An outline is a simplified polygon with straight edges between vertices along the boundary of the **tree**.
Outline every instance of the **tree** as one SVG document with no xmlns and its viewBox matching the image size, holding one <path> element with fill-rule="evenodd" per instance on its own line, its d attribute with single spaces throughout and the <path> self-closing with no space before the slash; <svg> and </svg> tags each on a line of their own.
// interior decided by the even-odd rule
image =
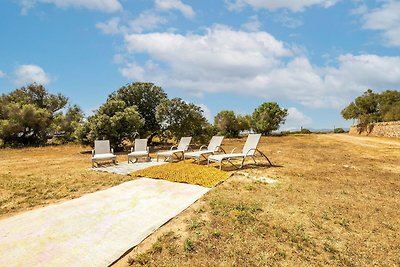
<svg viewBox="0 0 400 267">
<path fill-rule="evenodd" d="M 252 119 L 250 115 L 238 115 L 237 118 L 238 123 L 238 127 L 239 131 L 242 131 L 251 130 L 252 120 Z"/>
<path fill-rule="evenodd" d="M 169 137 L 173 137 L 177 139 L 186 136 L 193 136 L 195 140 L 201 140 L 205 133 L 212 132 L 208 123 L 204 116 L 201 108 L 191 103 L 187 103 L 179 98 L 174 98 L 170 100 L 168 99 L 161 102 L 157 108 L 156 115 L 157 121 L 160 123 L 162 131 Z"/>
<path fill-rule="evenodd" d="M 0 137 L 5 145 L 41 145 L 46 143 L 48 138 L 54 134 L 54 129 L 53 125 L 58 122 L 55 118 L 61 114 L 60 110 L 64 108 L 68 102 L 67 98 L 60 94 L 51 94 L 42 86 L 35 83 L 15 90 L 8 94 L 0 96 Z"/>
<path fill-rule="evenodd" d="M 156 118 L 156 109 L 159 104 L 163 101 L 167 99 L 167 95 L 160 86 L 156 86 L 152 83 L 143 83 L 135 82 L 122 87 L 115 92 L 110 95 L 109 99 L 117 100 L 121 100 L 125 103 L 126 107 L 135 106 L 140 115 L 144 120 L 144 125 L 139 131 L 140 135 L 146 137 L 150 136 L 148 141 L 151 142 L 152 138 L 156 135 L 161 128 L 159 123 Z"/>
<path fill-rule="evenodd" d="M 83 112 L 79 106 L 73 105 L 74 106 L 69 106 L 65 113 L 66 114 L 61 113 L 55 117 L 54 124 L 54 132 L 58 134 L 57 139 L 60 139 L 63 143 L 70 142 L 74 141 L 78 139 L 78 130 L 83 123 L 84 116 Z"/>
<path fill-rule="evenodd" d="M 261 104 L 258 108 L 256 108 L 252 115 L 252 119 L 253 129 L 257 132 L 266 135 L 270 134 L 273 131 L 279 128 L 280 124 L 284 124 L 286 116 L 288 115 L 288 110 L 280 107 L 276 102 L 270 102 Z"/>
<path fill-rule="evenodd" d="M 214 119 L 214 125 L 217 130 L 218 130 L 219 134 L 221 134 L 228 137 L 238 137 L 240 128 L 238 120 L 234 112 L 232 111 L 227 110 L 223 110 L 216 115 Z"/>
<path fill-rule="evenodd" d="M 93 144 L 94 140 L 99 139 L 108 139 L 115 149 L 120 150 L 123 148 L 123 141 L 127 139 L 129 140 L 133 140 L 136 133 L 144 126 L 144 120 L 140 115 L 135 106 L 127 106 L 124 101 L 111 98 L 109 98 L 98 110 L 95 115 L 88 118 L 88 123 L 78 130 L 81 142 Z"/>
<path fill-rule="evenodd" d="M 400 91 L 388 90 L 383 92 L 379 94 L 373 93 L 372 89 L 368 89 L 368 90 L 358 97 L 345 108 L 341 112 L 344 119 L 356 119 L 360 125 L 366 125 L 369 123 L 384 121 L 400 120 Z"/>
</svg>

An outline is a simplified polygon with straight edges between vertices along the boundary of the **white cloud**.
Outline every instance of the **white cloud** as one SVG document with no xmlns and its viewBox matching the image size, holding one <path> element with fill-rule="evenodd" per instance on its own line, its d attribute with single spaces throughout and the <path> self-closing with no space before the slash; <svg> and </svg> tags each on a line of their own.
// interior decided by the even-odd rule
<svg viewBox="0 0 400 267">
<path fill-rule="evenodd" d="M 289 14 L 287 11 L 283 11 L 285 12 L 282 12 L 275 17 L 275 21 L 279 23 L 288 28 L 292 28 L 292 29 L 300 27 L 303 23 L 301 20 L 294 17 L 290 15 Z"/>
<path fill-rule="evenodd" d="M 106 34 L 120 34 L 137 33 L 141 33 L 146 30 L 154 30 L 159 26 L 163 24 L 167 23 L 167 19 L 159 15 L 151 10 L 141 12 L 138 17 L 123 24 L 120 17 L 116 17 L 112 18 L 107 21 L 97 23 L 96 27 Z"/>
<path fill-rule="evenodd" d="M 129 28 L 132 30 L 130 31 L 136 33 L 140 33 L 146 30 L 151 30 L 156 28 L 160 25 L 167 23 L 167 19 L 159 15 L 152 11 L 144 11 L 135 19 L 129 22 Z"/>
<path fill-rule="evenodd" d="M 191 6 L 188 5 L 183 3 L 181 0 L 155 0 L 156 9 L 157 8 L 161 10 L 177 10 L 181 12 L 185 17 L 189 18 L 193 18 L 195 17 L 195 13 Z"/>
<path fill-rule="evenodd" d="M 388 46 L 400 46 L 400 1 L 384 1 L 384 4 L 379 8 L 369 11 L 365 8 L 361 9 L 358 13 L 364 13 L 362 17 L 363 23 L 363 28 L 366 29 L 373 30 L 382 31 L 385 43 Z"/>
<path fill-rule="evenodd" d="M 2 78 L 6 76 L 6 75 L 1 69 L 0 71 L 0 78 Z"/>
<path fill-rule="evenodd" d="M 91 10 L 95 10 L 109 13 L 119 11 L 123 9 L 123 8 L 119 0 L 20 0 L 20 5 L 22 9 L 21 12 L 25 14 L 32 8 L 37 4 L 53 4 L 57 7 L 62 8 L 67 8 L 71 7 L 78 8 L 85 8 Z"/>
<path fill-rule="evenodd" d="M 285 124 L 281 125 L 280 130 L 297 130 L 301 128 L 301 127 L 305 127 L 310 126 L 313 122 L 311 118 L 307 116 L 296 108 L 295 107 L 291 107 L 289 108 L 288 109 L 288 116 L 287 116 Z"/>
<path fill-rule="evenodd" d="M 340 0 L 225 0 L 226 3 L 229 10 L 240 10 L 244 8 L 244 7 L 248 5 L 256 9 L 266 9 L 271 10 L 284 9 L 288 9 L 294 12 L 300 12 L 309 7 L 316 5 L 322 6 L 328 8 L 336 4 Z"/>
<path fill-rule="evenodd" d="M 105 22 L 100 22 L 96 24 L 96 27 L 106 34 L 119 34 L 125 32 L 125 29 L 120 24 L 120 18 L 116 17 L 114 17 Z"/>
<path fill-rule="evenodd" d="M 51 80 L 50 75 L 43 70 L 40 66 L 34 65 L 19 65 L 16 69 L 14 75 L 15 73 L 15 76 L 14 83 L 19 86 L 27 85 L 28 84 L 32 83 L 36 83 L 44 85 L 49 84 Z"/>
<path fill-rule="evenodd" d="M 214 26 L 206 31 L 203 35 L 195 34 L 154 33 L 125 35 L 125 45 L 129 56 L 144 54 L 150 59 L 143 65 L 133 62 L 129 62 L 120 68 L 122 75 L 128 79 L 152 81 L 167 87 L 184 90 L 196 96 L 212 93 L 223 92 L 257 96 L 265 99 L 288 100 L 310 107 L 342 108 L 353 98 L 369 88 L 380 90 L 400 87 L 400 57 L 382 57 L 375 55 L 354 55 L 350 54 L 342 55 L 335 59 L 336 67 L 313 66 L 306 56 L 297 54 L 293 48 L 289 48 L 266 32 L 252 32 L 236 31 L 223 26 Z"/>
<path fill-rule="evenodd" d="M 213 118 L 212 113 L 210 109 L 204 104 L 196 104 L 197 106 L 201 107 L 202 111 L 203 109 L 203 113 L 204 117 L 209 121 L 207 122 L 213 123 L 214 119 L 214 116 Z"/>
<path fill-rule="evenodd" d="M 241 28 L 246 31 L 253 32 L 259 31 L 259 30 L 261 27 L 261 22 L 259 20 L 257 15 L 253 16 L 252 15 L 249 19 L 249 21 L 242 25 Z"/>
</svg>

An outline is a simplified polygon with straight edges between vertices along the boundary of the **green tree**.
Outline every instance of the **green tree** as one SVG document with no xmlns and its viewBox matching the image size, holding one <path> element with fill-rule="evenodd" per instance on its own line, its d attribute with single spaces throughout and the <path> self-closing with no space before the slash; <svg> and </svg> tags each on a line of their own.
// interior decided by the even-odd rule
<svg viewBox="0 0 400 267">
<path fill-rule="evenodd" d="M 379 94 L 373 93 L 372 89 L 368 89 L 368 90 L 358 97 L 345 108 L 341 112 L 344 119 L 353 119 L 358 120 L 359 125 L 366 125 L 369 123 L 384 121 L 400 120 L 400 92 L 393 90 L 388 90 L 383 92 Z"/>
<path fill-rule="evenodd" d="M 240 128 L 239 124 L 238 119 L 233 111 L 225 110 L 223 110 L 216 115 L 214 119 L 214 125 L 218 132 L 218 133 L 228 137 L 238 137 Z"/>
<path fill-rule="evenodd" d="M 145 122 L 144 126 L 139 130 L 140 135 L 144 137 L 149 137 L 149 142 L 151 142 L 152 138 L 156 135 L 161 128 L 159 123 L 156 118 L 156 109 L 159 104 L 168 98 L 166 94 L 161 87 L 157 86 L 152 83 L 145 83 L 135 82 L 122 87 L 115 92 L 110 95 L 109 99 L 117 100 L 121 100 L 125 103 L 126 107 L 135 106 L 137 110 Z"/>
<path fill-rule="evenodd" d="M 57 122 L 57 117 L 61 114 L 61 110 L 65 107 L 68 102 L 68 98 L 60 94 L 51 94 L 42 86 L 35 83 L 15 90 L 8 94 L 0 95 L 0 137 L 5 145 L 41 145 L 46 143 L 48 138 L 54 134 L 55 125 Z"/>
<path fill-rule="evenodd" d="M 195 140 L 202 141 L 205 134 L 213 132 L 204 116 L 201 108 L 191 103 L 187 103 L 179 98 L 174 98 L 170 100 L 168 99 L 161 102 L 157 108 L 156 115 L 157 121 L 160 123 L 163 133 L 169 137 L 175 137 L 177 140 L 185 136 L 192 136 Z"/>
<path fill-rule="evenodd" d="M 77 132 L 83 123 L 84 116 L 83 112 L 79 106 L 73 105 L 74 106 L 69 106 L 65 113 L 61 113 L 55 117 L 54 123 L 53 128 L 54 126 L 54 132 L 58 134 L 57 140 L 58 139 L 64 143 L 73 141 L 78 140 Z"/>
<path fill-rule="evenodd" d="M 251 130 L 252 126 L 252 119 L 250 115 L 238 115 L 237 118 L 238 123 L 238 127 L 239 131 L 242 131 Z"/>
<path fill-rule="evenodd" d="M 286 116 L 288 115 L 288 110 L 280 107 L 276 102 L 270 102 L 261 104 L 258 108 L 256 108 L 252 115 L 252 119 L 253 129 L 257 132 L 266 135 L 270 134 L 273 131 L 279 128 L 280 124 L 284 124 Z"/>
<path fill-rule="evenodd" d="M 94 140 L 101 139 L 108 139 L 113 147 L 117 150 L 121 150 L 123 147 L 123 140 L 133 140 L 136 133 L 144 126 L 144 120 L 140 115 L 135 106 L 127 106 L 124 101 L 111 98 L 109 98 L 98 110 L 95 115 L 89 117 L 86 125 L 79 129 L 77 134 L 80 136 L 80 140 L 84 143 L 88 143 L 93 144 Z"/>
</svg>

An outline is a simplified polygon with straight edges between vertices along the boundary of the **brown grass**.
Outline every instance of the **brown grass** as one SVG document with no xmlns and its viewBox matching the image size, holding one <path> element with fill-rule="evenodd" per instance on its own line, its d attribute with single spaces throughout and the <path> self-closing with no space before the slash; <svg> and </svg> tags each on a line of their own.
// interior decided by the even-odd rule
<svg viewBox="0 0 400 267">
<path fill-rule="evenodd" d="M 276 138 L 263 138 L 261 148 L 278 167 L 268 168 L 246 169 L 248 177 L 236 175 L 210 192 L 187 210 L 164 226 L 119 262 L 115 266 L 140 265 L 157 266 L 362 266 L 400 266 L 400 140 L 394 139 L 355 137 L 344 135 L 305 135 Z M 278 183 L 271 185 L 259 183 L 249 177 L 267 176 L 276 179 Z M 223 147 L 241 146 L 243 141 L 227 140 Z"/>
<path fill-rule="evenodd" d="M 342 135 L 301 135 L 283 137 L 263 138 L 260 147 L 270 158 L 276 167 L 247 168 L 243 170 L 250 176 L 236 175 L 212 190 L 192 206 L 158 230 L 119 262 L 115 266 L 139 265 L 160 266 L 328 266 L 400 266 L 400 139 L 357 137 Z M 27 209 L 77 197 L 83 194 L 112 186 L 133 178 L 122 176 L 88 171 L 91 155 L 79 153 L 87 149 L 76 145 L 16 150 L 12 149 L 0 150 L 0 215 L 8 216 Z M 235 146 L 242 147 L 243 140 L 225 140 L 223 145 L 228 151 Z M 255 182 L 251 177 L 264 177 L 276 179 L 278 183 L 271 185 Z"/>
<path fill-rule="evenodd" d="M 87 193 L 93 192 L 113 186 L 132 179 L 132 177 L 95 172 L 87 170 L 91 167 L 91 154 L 82 153 L 90 148 L 73 145 L 67 146 L 61 146 L 37 148 L 17 149 L 0 149 L 0 217 L 9 216 L 18 212 L 60 201 L 75 198 Z M 126 157 L 119 157 L 125 160 Z"/>
</svg>

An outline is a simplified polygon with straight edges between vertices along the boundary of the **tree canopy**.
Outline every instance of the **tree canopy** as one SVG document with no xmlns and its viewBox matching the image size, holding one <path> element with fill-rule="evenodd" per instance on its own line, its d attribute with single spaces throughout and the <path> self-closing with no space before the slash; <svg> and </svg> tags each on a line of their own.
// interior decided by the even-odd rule
<svg viewBox="0 0 400 267">
<path fill-rule="evenodd" d="M 253 130 L 259 133 L 266 135 L 270 134 L 273 131 L 279 128 L 280 124 L 284 124 L 286 116 L 288 115 L 288 110 L 280 107 L 276 102 L 270 102 L 261 104 L 258 108 L 256 108 L 252 115 L 252 122 Z"/>
<path fill-rule="evenodd" d="M 375 93 L 370 89 L 368 90 L 358 97 L 345 108 L 341 112 L 343 118 L 347 120 L 352 119 L 356 119 L 358 123 L 363 125 L 374 122 L 389 121 L 393 121 L 400 120 L 400 91 L 392 90 L 387 90 L 379 94 Z"/>
<path fill-rule="evenodd" d="M 234 112 L 235 111 L 228 110 L 224 110 L 222 111 L 221 111 L 215 116 L 214 121 L 214 125 L 218 132 L 218 133 L 228 137 L 237 137 L 239 134 L 240 128 L 238 119 Z"/>
<path fill-rule="evenodd" d="M 209 132 L 209 124 L 205 118 L 202 109 L 192 103 L 187 103 L 179 98 L 174 98 L 172 99 L 167 99 L 161 102 L 157 108 L 156 115 L 157 121 L 160 123 L 162 131 L 169 137 L 174 137 L 178 139 L 185 136 L 193 136 L 195 140 L 201 140 L 203 136 Z"/>
<path fill-rule="evenodd" d="M 76 106 L 68 108 L 66 117 L 62 111 L 68 103 L 68 98 L 60 94 L 52 94 L 47 91 L 44 86 L 33 83 L 25 87 L 19 88 L 7 94 L 0 95 L 0 138 L 5 145 L 39 145 L 46 144 L 49 138 L 60 132 L 70 141 L 74 131 L 69 125 L 81 122 L 83 116 L 81 110 Z"/>
</svg>

